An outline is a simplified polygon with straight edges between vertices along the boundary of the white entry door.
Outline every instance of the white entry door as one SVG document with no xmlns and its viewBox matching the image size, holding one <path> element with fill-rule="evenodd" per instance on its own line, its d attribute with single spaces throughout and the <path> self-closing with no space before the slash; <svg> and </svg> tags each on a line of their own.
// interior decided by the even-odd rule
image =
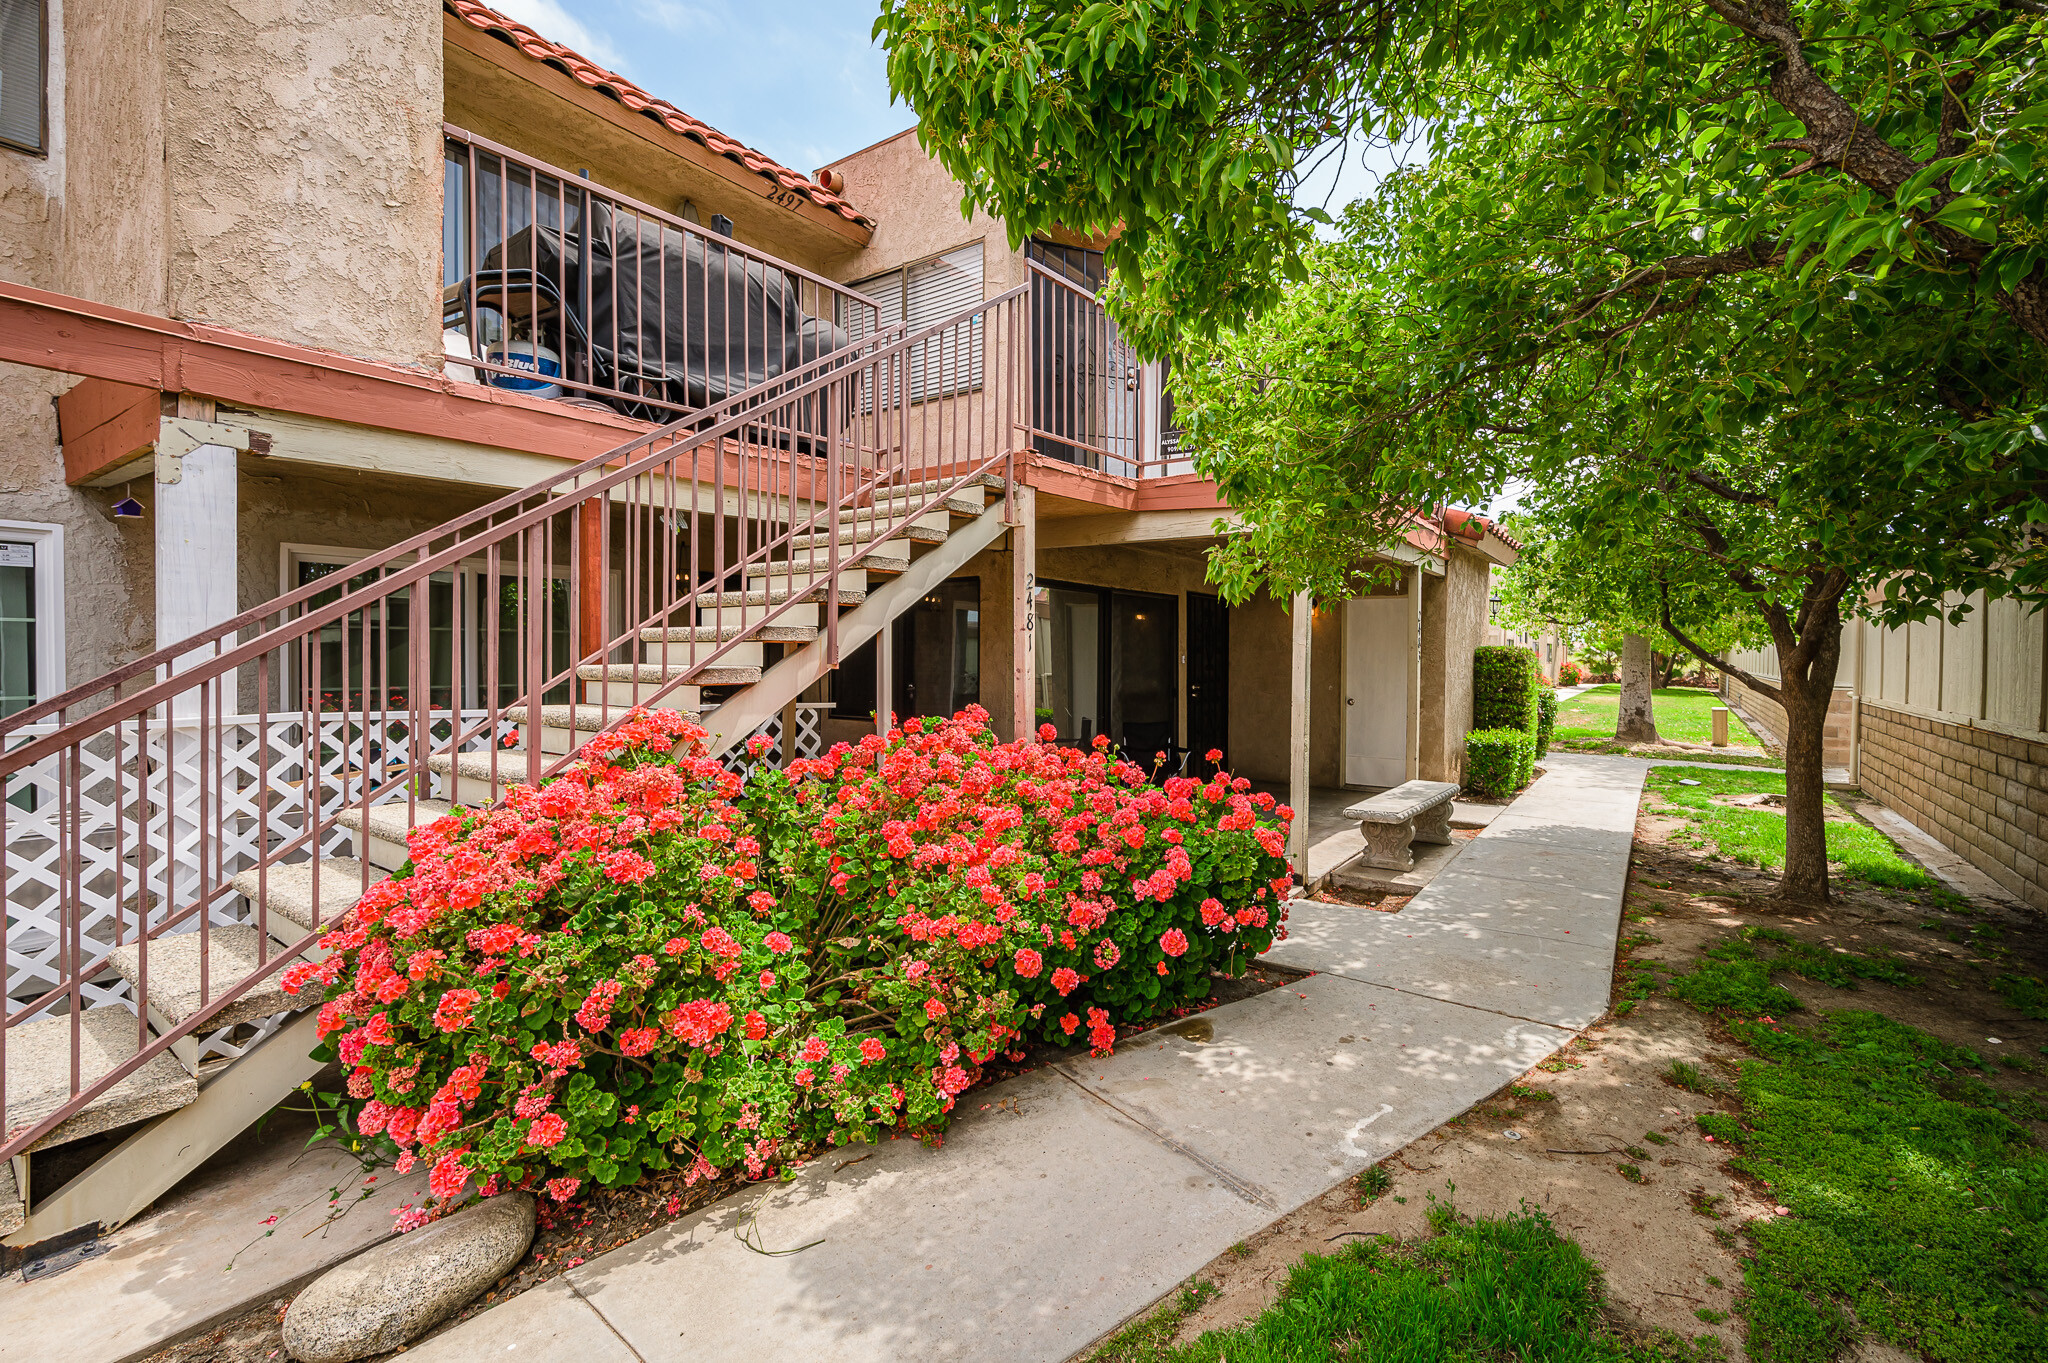
<svg viewBox="0 0 2048 1363">
<path fill-rule="evenodd" d="M 1344 603 L 1345 785 L 1382 788 L 1400 784 L 1406 779 L 1408 716 L 1414 666 L 1411 651 L 1413 604 L 1406 596 L 1351 599 Z"/>
</svg>

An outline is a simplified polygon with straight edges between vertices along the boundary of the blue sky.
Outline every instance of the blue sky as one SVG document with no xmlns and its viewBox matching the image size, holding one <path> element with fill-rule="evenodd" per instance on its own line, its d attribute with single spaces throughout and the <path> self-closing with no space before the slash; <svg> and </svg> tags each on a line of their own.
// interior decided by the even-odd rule
<svg viewBox="0 0 2048 1363">
<path fill-rule="evenodd" d="M 908 107 L 890 101 L 884 55 L 869 37 L 878 6 L 868 0 L 490 0 L 494 8 L 618 72 L 698 118 L 805 174 L 908 127 L 916 121 Z M 1336 209 L 1371 186 L 1393 157 L 1378 150 L 1363 157 L 1333 158 L 1303 188 L 1301 199 Z"/>
</svg>

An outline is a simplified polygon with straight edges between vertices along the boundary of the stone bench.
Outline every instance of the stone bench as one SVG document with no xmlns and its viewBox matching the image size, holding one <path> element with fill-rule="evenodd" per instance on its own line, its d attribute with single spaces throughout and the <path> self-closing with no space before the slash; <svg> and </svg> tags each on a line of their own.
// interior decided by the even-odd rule
<svg viewBox="0 0 2048 1363">
<path fill-rule="evenodd" d="M 1367 865 L 1402 871 L 1413 869 L 1412 843 L 1447 844 L 1452 841 L 1449 824 L 1453 800 L 1460 788 L 1456 783 L 1412 780 L 1346 808 L 1342 817 L 1358 821 L 1367 846 L 1362 858 Z"/>
</svg>

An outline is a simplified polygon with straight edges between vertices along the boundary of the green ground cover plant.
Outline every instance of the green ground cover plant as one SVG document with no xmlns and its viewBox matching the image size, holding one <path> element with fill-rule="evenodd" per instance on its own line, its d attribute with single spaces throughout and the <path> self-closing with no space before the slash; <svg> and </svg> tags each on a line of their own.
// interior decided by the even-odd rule
<svg viewBox="0 0 2048 1363">
<path fill-rule="evenodd" d="M 1779 929 L 1748 927 L 1732 939 L 1709 949 L 1691 971 L 1674 977 L 1667 986 L 1668 992 L 1703 1009 L 1748 1017 L 1787 1015 L 1802 1008 L 1797 998 L 1771 980 L 1776 973 L 1790 973 L 1830 987 L 1853 990 L 1862 979 L 1904 986 L 1918 984 L 1918 977 L 1890 957 L 1837 950 L 1802 941 Z M 1688 1075 L 1699 1076 L 1697 1067 L 1681 1061 L 1672 1062 L 1672 1082 L 1701 1093 L 1714 1090 L 1688 1081 Z"/>
<path fill-rule="evenodd" d="M 1997 994 L 2023 1015 L 2038 1020 L 2048 1020 L 2048 984 L 2037 978 L 2009 974 L 1996 977 L 1991 984 Z"/>
<path fill-rule="evenodd" d="M 2038 1115 L 2034 1103 L 1990 1087 L 1986 1059 L 1874 1012 L 1843 1011 L 1826 1014 L 1809 1030 L 1758 1021 L 1732 1022 L 1731 1029 L 1757 1053 L 1739 1067 L 1740 1119 L 1715 1128 L 1740 1151 L 1735 1167 L 1760 1179 L 1790 1214 L 1747 1226 L 1756 1255 L 1745 1271 L 1750 1352 L 1767 1363 L 1821 1363 L 1838 1355 L 1861 1330 L 1940 1363 L 2016 1363 L 2048 1355 L 2048 1160 L 2016 1119 Z"/>
<path fill-rule="evenodd" d="M 1646 790 L 1659 801 L 1651 812 L 1680 815 L 1695 824 L 1702 845 L 1710 845 L 1719 856 L 1764 870 L 1778 870 L 1785 863 L 1785 814 L 1769 808 L 1733 807 L 1715 798 L 1762 794 L 1784 795 L 1786 779 L 1779 773 L 1728 771 L 1666 767 L 1649 771 Z M 1846 877 L 1904 890 L 1939 889 L 1939 880 L 1904 858 L 1887 836 L 1863 824 L 1840 817 L 1844 812 L 1831 796 L 1824 801 L 1828 860 Z"/>
<path fill-rule="evenodd" d="M 1712 690 L 1694 687 L 1668 687 L 1653 691 L 1653 711 L 1659 734 L 1667 740 L 1703 744 L 1712 742 L 1711 710 L 1724 703 Z M 1594 687 L 1561 704 L 1553 737 L 1556 742 L 1612 740 L 1619 706 L 1619 685 L 1609 684 Z M 1752 757 L 1762 757 L 1762 744 L 1731 709 L 1729 717 L 1729 746 L 1753 750 Z"/>
<path fill-rule="evenodd" d="M 1256 1319 L 1234 1328 L 1211 1331 L 1181 1346 L 1170 1343 L 1188 1293 L 1115 1336 L 1091 1355 L 1090 1363 L 1302 1363 L 1369 1360 L 1375 1363 L 1434 1363 L 1438 1360 L 1539 1360 L 1543 1363 L 1677 1363 L 1721 1356 L 1711 1336 L 1694 1343 L 1671 1337 L 1645 1343 L 1621 1337 L 1601 1316 L 1598 1270 L 1572 1241 L 1558 1234 L 1543 1213 L 1529 1208 L 1500 1219 L 1463 1220 L 1447 1202 L 1430 1208 L 1431 1237 L 1407 1246 L 1357 1240 L 1335 1254 L 1308 1256 L 1293 1269 L 1278 1301 Z"/>
</svg>

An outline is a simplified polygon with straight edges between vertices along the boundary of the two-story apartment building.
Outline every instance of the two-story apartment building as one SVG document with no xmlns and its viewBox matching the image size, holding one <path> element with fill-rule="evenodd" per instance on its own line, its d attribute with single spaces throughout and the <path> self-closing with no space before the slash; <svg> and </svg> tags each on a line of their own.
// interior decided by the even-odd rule
<svg viewBox="0 0 2048 1363">
<path fill-rule="evenodd" d="M 1162 369 L 1135 360 L 1098 302 L 1102 243 L 1067 234 L 1010 246 L 1003 222 L 959 214 L 960 191 L 908 132 L 803 175 L 472 0 L 236 6 L 221 0 L 159 0 L 119 14 L 62 0 L 0 2 L 0 626 L 0 723 L 8 1006 L 0 1154 L 95 1138 L 114 1152 L 62 1191 L 0 1181 L 0 1228 L 24 1243 L 87 1221 L 122 1221 L 302 1076 L 278 969 L 404 857 L 405 829 L 547 771 L 638 702 L 695 710 L 726 750 L 760 731 L 802 751 L 900 716 L 985 706 L 1004 734 L 1052 724 L 1067 743 L 1106 737 L 1149 764 L 1203 771 L 1207 751 L 1307 808 L 1314 792 L 1459 776 L 1490 568 L 1515 547 L 1477 516 L 1418 513 L 1380 588 L 1350 601 L 1256 600 L 1227 609 L 1204 579 L 1204 556 L 1234 518 L 1176 442 Z"/>
</svg>

